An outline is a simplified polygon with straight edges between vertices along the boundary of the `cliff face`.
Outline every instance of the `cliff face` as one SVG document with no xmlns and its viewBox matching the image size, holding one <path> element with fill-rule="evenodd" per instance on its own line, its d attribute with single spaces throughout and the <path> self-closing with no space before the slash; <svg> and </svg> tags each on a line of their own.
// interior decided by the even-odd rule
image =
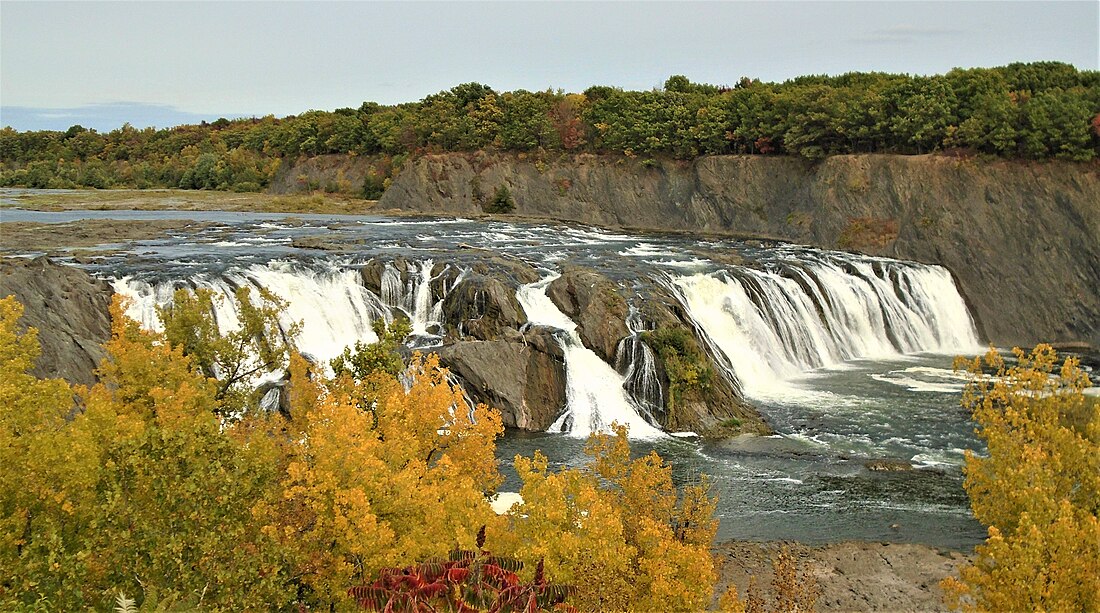
<svg viewBox="0 0 1100 613">
<path fill-rule="evenodd" d="M 430 213 L 468 215 L 481 214 L 478 193 L 490 196 L 499 185 L 507 185 L 516 199 L 516 214 L 638 229 L 715 232 L 774 238 L 832 249 L 845 249 L 942 265 L 951 270 L 975 314 L 984 337 L 998 345 L 1042 342 L 1100 342 L 1100 164 L 989 162 L 940 156 L 838 156 L 814 163 L 788 157 L 730 156 L 702 158 L 693 162 L 641 161 L 617 157 L 582 155 L 546 161 L 480 153 L 426 156 L 410 162 L 383 196 L 379 207 Z"/>
</svg>

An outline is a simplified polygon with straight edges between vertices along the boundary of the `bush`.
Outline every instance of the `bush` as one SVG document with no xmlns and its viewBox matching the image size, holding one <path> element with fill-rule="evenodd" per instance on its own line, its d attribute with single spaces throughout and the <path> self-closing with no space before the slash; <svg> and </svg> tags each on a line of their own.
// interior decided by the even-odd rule
<svg viewBox="0 0 1100 613">
<path fill-rule="evenodd" d="M 384 192 L 385 188 L 385 178 L 373 171 L 368 172 L 365 178 L 362 192 L 362 196 L 366 199 L 371 200 L 375 200 L 380 199 Z"/>
<path fill-rule="evenodd" d="M 684 327 L 670 327 L 644 333 L 643 341 L 650 345 L 661 359 L 669 380 L 669 408 L 674 409 L 677 403 L 684 399 L 685 394 L 705 392 L 711 386 L 713 371 L 706 355 L 696 341 L 690 330 Z"/>
<path fill-rule="evenodd" d="M 502 185 L 496 191 L 493 198 L 487 204 L 483 206 L 483 210 L 488 213 L 501 214 L 512 213 L 515 209 L 515 202 L 508 188 Z"/>
</svg>

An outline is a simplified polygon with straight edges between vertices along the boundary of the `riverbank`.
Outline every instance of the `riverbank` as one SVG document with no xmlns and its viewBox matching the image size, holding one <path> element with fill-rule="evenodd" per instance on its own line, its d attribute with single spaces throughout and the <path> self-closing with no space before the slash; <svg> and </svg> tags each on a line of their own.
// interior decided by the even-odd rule
<svg viewBox="0 0 1100 613">
<path fill-rule="evenodd" d="M 28 210 L 43 211 L 90 210 L 135 210 L 234 211 L 278 213 L 347 214 L 355 215 L 376 213 L 376 201 L 366 200 L 343 194 L 312 193 L 275 195 L 264 193 L 241 193 L 214 191 L 167 189 L 133 190 L 51 190 L 5 189 L 0 191 L 0 197 L 6 205 Z M 0 217 L 4 208 L 0 207 Z"/>
<path fill-rule="evenodd" d="M 790 551 L 799 570 L 810 574 L 817 582 L 820 590 L 816 610 L 822 612 L 929 612 L 950 611 L 942 601 L 943 593 L 938 584 L 945 577 L 956 574 L 969 559 L 968 553 L 916 544 L 845 542 L 816 546 L 810 546 L 794 542 L 762 542 L 732 541 L 715 545 L 714 552 L 718 561 L 719 575 L 716 593 L 721 595 L 731 584 L 736 585 L 743 596 L 753 574 L 765 594 L 769 593 L 772 579 L 772 560 L 785 547 Z"/>
</svg>

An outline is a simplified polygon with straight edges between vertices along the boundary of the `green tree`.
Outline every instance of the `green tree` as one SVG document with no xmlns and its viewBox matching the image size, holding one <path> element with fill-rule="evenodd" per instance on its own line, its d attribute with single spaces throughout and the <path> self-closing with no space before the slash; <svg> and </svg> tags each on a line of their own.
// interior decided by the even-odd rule
<svg viewBox="0 0 1100 613">
<path fill-rule="evenodd" d="M 378 338 L 375 342 L 367 344 L 357 340 L 353 348 L 347 348 L 338 356 L 331 361 L 331 366 L 336 376 L 348 375 L 358 380 L 365 380 L 375 373 L 384 373 L 395 377 L 405 369 L 405 364 L 398 350 L 405 339 L 412 331 L 411 325 L 407 318 L 397 317 L 388 326 L 384 319 L 379 318 L 372 322 L 372 328 Z"/>
<path fill-rule="evenodd" d="M 225 299 L 204 288 L 195 290 L 181 289 L 175 292 L 172 302 L 157 310 L 168 343 L 182 351 L 205 376 L 217 381 L 215 396 L 222 414 L 238 413 L 247 406 L 252 394 L 251 377 L 285 367 L 292 347 L 290 340 L 297 335 L 300 325 L 296 321 L 283 330 L 279 318 L 286 305 L 283 301 L 266 290 L 252 290 L 246 286 L 236 289 L 232 305 L 238 321 L 233 329 L 221 329 L 214 317 L 215 309 L 214 302 Z"/>
<path fill-rule="evenodd" d="M 509 189 L 502 184 L 495 192 L 493 197 L 488 203 L 483 206 L 485 212 L 497 214 L 505 214 L 513 212 L 515 208 L 515 202 Z"/>
</svg>

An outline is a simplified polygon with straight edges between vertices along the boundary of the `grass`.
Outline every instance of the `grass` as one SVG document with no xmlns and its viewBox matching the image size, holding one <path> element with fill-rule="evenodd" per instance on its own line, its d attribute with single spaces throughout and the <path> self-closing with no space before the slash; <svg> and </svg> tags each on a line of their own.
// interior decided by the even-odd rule
<svg viewBox="0 0 1100 613">
<path fill-rule="evenodd" d="M 74 190 L 62 192 L 30 193 L 13 196 L 19 208 L 43 211 L 82 210 L 208 210 L 292 213 L 360 214 L 370 212 L 376 202 L 337 194 L 274 195 L 259 193 L 241 193 L 195 190 L 158 189 L 150 190 L 128 190 Z"/>
</svg>

